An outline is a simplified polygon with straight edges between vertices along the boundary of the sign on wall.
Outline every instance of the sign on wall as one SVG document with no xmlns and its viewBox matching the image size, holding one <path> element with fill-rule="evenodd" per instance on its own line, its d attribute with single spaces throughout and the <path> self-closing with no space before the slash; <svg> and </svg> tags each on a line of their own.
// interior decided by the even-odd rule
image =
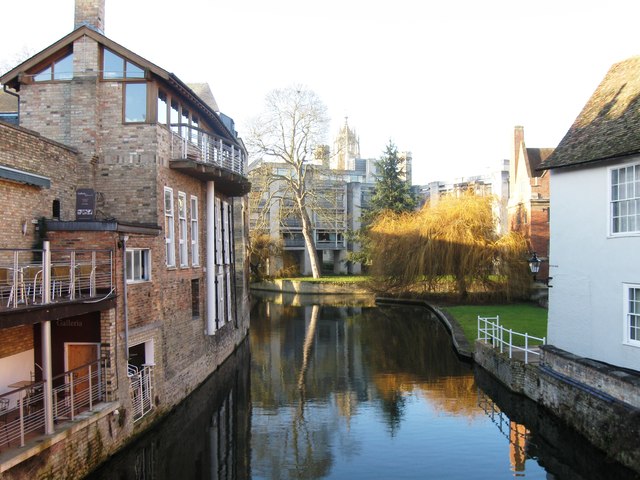
<svg viewBox="0 0 640 480">
<path fill-rule="evenodd" d="M 95 219 L 95 191 L 92 189 L 76 189 L 76 221 L 91 221 Z"/>
</svg>

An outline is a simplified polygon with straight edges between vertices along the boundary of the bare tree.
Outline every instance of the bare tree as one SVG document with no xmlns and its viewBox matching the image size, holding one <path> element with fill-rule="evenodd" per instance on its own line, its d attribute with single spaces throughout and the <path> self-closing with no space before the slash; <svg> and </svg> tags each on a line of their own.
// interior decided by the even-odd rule
<svg viewBox="0 0 640 480">
<path fill-rule="evenodd" d="M 293 86 L 283 89 L 276 89 L 266 96 L 265 111 L 251 123 L 249 130 L 248 146 L 253 156 L 267 162 L 279 163 L 283 168 L 272 168 L 269 181 L 281 183 L 286 191 L 279 190 L 281 199 L 291 198 L 293 210 L 301 223 L 301 230 L 309 258 L 313 277 L 318 279 L 321 275 L 313 231 L 312 216 L 312 202 L 314 179 L 323 166 L 314 160 L 316 147 L 322 145 L 328 124 L 326 107 L 317 95 L 312 91 L 300 86 Z"/>
</svg>

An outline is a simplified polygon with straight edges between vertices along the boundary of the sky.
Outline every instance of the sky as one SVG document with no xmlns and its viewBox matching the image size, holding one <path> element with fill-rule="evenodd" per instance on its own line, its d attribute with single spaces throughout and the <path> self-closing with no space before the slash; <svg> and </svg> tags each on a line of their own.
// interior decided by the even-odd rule
<svg viewBox="0 0 640 480">
<path fill-rule="evenodd" d="M 527 147 L 556 147 L 612 64 L 640 53 L 637 24 L 640 13 L 639 0 L 393 0 L 305 0 L 106 0 L 105 35 L 187 82 L 208 82 L 222 112 L 234 118 L 241 137 L 248 120 L 262 112 L 265 96 L 274 89 L 300 84 L 316 92 L 327 107 L 332 122 L 325 142 L 331 145 L 345 118 L 359 136 L 362 158 L 379 158 L 389 142 L 413 154 L 413 184 L 423 184 L 491 173 L 512 156 L 513 127 L 523 125 Z M 35 54 L 73 30 L 74 0 L 23 0 L 18 6 L 3 9 L 3 27 L 0 31 L 0 71 L 15 65 L 28 54 Z"/>
</svg>

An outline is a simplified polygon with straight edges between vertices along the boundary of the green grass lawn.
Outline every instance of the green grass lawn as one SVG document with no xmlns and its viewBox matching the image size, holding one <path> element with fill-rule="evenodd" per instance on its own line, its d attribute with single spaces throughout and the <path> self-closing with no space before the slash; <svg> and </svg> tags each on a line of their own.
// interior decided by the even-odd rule
<svg viewBox="0 0 640 480">
<path fill-rule="evenodd" d="M 547 336 L 547 326 L 548 310 L 533 304 L 523 303 L 521 304 L 495 305 L 467 306 L 456 306 L 443 308 L 451 314 L 464 330 L 465 335 L 473 345 L 477 337 L 477 316 L 495 317 L 496 315 L 500 317 L 500 324 L 517 332 L 531 335 L 542 338 Z M 523 344 L 522 337 L 514 337 L 514 344 Z"/>
</svg>

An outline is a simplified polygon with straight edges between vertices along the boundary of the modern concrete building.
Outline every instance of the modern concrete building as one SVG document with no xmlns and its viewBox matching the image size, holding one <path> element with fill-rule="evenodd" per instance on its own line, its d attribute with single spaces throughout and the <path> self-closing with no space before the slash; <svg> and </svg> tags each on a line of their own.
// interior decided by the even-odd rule
<svg viewBox="0 0 640 480">
<path fill-rule="evenodd" d="M 362 265 L 348 261 L 348 252 L 358 251 L 360 245 L 349 239 L 347 232 L 360 230 L 361 217 L 368 205 L 374 189 L 376 180 L 376 159 L 360 158 L 359 140 L 352 128 L 346 122 L 337 134 L 332 153 L 326 148 L 321 148 L 314 162 L 321 172 L 314 177 L 314 184 L 308 188 L 314 193 L 308 197 L 317 251 L 324 273 L 361 273 Z M 249 174 L 252 184 L 250 226 L 252 231 L 267 234 L 274 240 L 281 243 L 284 255 L 271 259 L 268 274 L 277 275 L 282 271 L 306 275 L 312 273 L 303 237 L 301 223 L 293 208 L 293 201 L 284 182 L 272 179 L 269 170 L 286 175 L 287 166 L 281 163 L 257 161 L 249 165 Z M 402 175 L 410 181 L 412 156 L 410 152 L 398 152 L 402 162 Z"/>
<path fill-rule="evenodd" d="M 190 86 L 171 73 L 104 36 L 104 0 L 76 0 L 75 30 L 0 77 L 6 91 L 19 100 L 16 125 L 0 121 L 0 202 L 5 208 L 0 238 L 0 421 L 5 436 L 0 436 L 0 477 L 7 479 L 30 478 L 79 478 L 170 410 L 206 379 L 245 339 L 249 326 L 246 240 L 248 235 L 246 153 L 230 118 L 219 112 L 211 91 L 201 84 Z"/>
</svg>

